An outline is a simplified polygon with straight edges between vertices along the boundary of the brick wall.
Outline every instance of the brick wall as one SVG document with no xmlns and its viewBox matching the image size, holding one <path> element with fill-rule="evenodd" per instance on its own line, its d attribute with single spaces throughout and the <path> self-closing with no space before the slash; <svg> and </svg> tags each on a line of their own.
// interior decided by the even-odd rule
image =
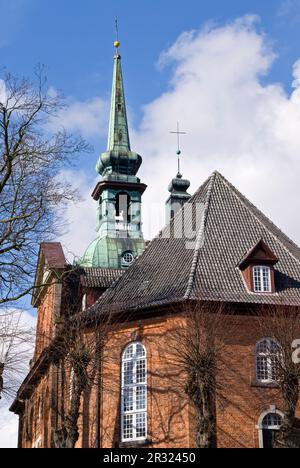
<svg viewBox="0 0 300 468">
<path fill-rule="evenodd" d="M 173 330 L 179 326 L 180 318 L 175 316 L 164 316 L 128 323 L 115 329 L 110 337 L 103 354 L 102 382 L 95 379 L 92 389 L 86 392 L 82 401 L 81 416 L 79 421 L 80 435 L 77 447 L 117 447 L 120 442 L 120 392 L 121 358 L 124 349 L 131 341 L 140 340 L 147 349 L 148 385 L 147 405 L 148 409 L 148 435 L 150 447 L 157 448 L 194 447 L 195 443 L 193 408 L 189 405 L 184 390 L 185 377 L 175 361 L 170 339 Z M 259 447 L 258 429 L 257 425 L 260 415 L 274 406 L 282 411 L 282 403 L 278 389 L 259 386 L 255 381 L 255 345 L 262 337 L 254 317 L 244 315 L 234 316 L 234 326 L 226 342 L 219 365 L 216 405 L 217 435 L 218 448 L 255 448 Z M 54 411 L 59 405 L 62 388 L 66 383 L 57 381 L 57 369 L 54 365 L 39 383 L 30 399 L 26 404 L 22 433 L 22 446 L 31 447 L 38 440 L 42 440 L 42 446 L 50 446 L 52 427 L 59 427 L 61 417 Z M 29 420 L 34 421 L 31 440 L 27 436 Z M 68 408 L 67 392 L 65 387 L 63 407 Z M 300 417 L 300 407 L 297 416 Z"/>
</svg>

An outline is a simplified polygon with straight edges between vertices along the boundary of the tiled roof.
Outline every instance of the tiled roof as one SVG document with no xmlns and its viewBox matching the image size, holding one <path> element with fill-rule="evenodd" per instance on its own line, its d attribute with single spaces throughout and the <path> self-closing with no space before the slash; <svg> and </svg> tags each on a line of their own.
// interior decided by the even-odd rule
<svg viewBox="0 0 300 468">
<path fill-rule="evenodd" d="M 164 230 L 150 244 L 129 270 L 110 288 L 106 292 L 92 308 L 91 313 L 97 313 L 113 306 L 116 310 L 129 310 L 191 299 L 246 303 L 300 305 L 300 249 L 218 172 L 214 172 Z M 276 294 L 255 294 L 248 291 L 238 266 L 247 253 L 255 246 L 261 238 L 279 259 L 275 267 Z M 189 241 L 193 229 L 195 233 L 193 241 Z M 184 228 L 184 236 L 179 235 Z"/>
<path fill-rule="evenodd" d="M 95 288 L 108 288 L 124 273 L 124 269 L 115 269 L 93 268 L 83 268 L 83 272 L 81 276 L 81 284 L 86 287 Z"/>
</svg>

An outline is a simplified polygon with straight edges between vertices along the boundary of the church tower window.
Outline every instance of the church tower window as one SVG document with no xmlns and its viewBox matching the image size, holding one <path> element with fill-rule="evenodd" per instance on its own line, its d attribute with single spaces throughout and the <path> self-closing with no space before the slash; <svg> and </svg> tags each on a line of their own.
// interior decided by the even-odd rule
<svg viewBox="0 0 300 468">
<path fill-rule="evenodd" d="M 123 442 L 127 441 L 142 440 L 146 440 L 147 428 L 147 373 L 146 350 L 142 343 L 136 342 L 127 346 L 123 353 L 122 362 L 121 417 L 121 437 Z"/>
<path fill-rule="evenodd" d="M 129 266 L 133 263 L 134 259 L 132 252 L 126 251 L 122 256 L 122 265 L 125 266 Z"/>
</svg>

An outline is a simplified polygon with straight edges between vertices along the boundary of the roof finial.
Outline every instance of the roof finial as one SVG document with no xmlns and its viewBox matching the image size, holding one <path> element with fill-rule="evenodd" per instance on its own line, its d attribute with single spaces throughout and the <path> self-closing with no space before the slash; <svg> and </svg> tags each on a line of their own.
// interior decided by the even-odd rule
<svg viewBox="0 0 300 468">
<path fill-rule="evenodd" d="M 115 28 L 116 38 L 114 42 L 114 44 L 116 55 L 118 55 L 118 49 L 120 45 L 119 38 L 118 23 L 118 19 L 116 15 L 115 22 Z"/>
<path fill-rule="evenodd" d="M 177 122 L 177 131 L 173 131 L 169 133 L 174 134 L 178 135 L 177 136 L 177 151 L 176 153 L 178 157 L 178 177 L 182 177 L 180 167 L 180 158 L 181 154 L 180 145 L 180 135 L 184 135 L 187 133 L 185 132 L 180 131 L 179 122 Z"/>
</svg>

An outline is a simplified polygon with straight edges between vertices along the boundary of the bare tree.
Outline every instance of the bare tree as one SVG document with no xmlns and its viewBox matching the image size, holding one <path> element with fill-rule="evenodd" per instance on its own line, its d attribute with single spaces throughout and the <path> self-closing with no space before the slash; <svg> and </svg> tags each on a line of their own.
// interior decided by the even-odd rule
<svg viewBox="0 0 300 468">
<path fill-rule="evenodd" d="M 76 138 L 62 130 L 52 132 L 53 123 L 64 103 L 58 95 L 48 90 L 47 83 L 42 66 L 36 70 L 36 82 L 32 83 L 25 79 L 18 79 L 7 73 L 1 82 L 0 103 L 0 298 L 0 306 L 18 300 L 32 290 L 39 244 L 45 240 L 51 240 L 60 230 L 61 210 L 67 202 L 74 199 L 75 191 L 63 180 L 58 179 L 61 169 L 72 162 L 75 155 L 88 150 L 88 146 L 80 137 Z"/>
<path fill-rule="evenodd" d="M 196 444 L 198 448 L 216 448 L 216 418 L 215 409 L 218 385 L 217 375 L 222 362 L 222 357 L 225 341 L 232 331 L 233 321 L 227 320 L 230 316 L 225 314 L 222 306 L 211 304 L 203 304 L 199 302 L 188 306 L 176 326 L 171 332 L 170 339 L 170 351 L 174 358 L 174 363 L 179 369 L 185 392 L 194 409 L 195 415 Z"/>
<path fill-rule="evenodd" d="M 9 398 L 13 397 L 26 373 L 29 359 L 31 357 L 34 343 L 34 333 L 32 329 L 22 322 L 22 312 L 15 311 L 0 314 L 0 400 L 2 396 Z"/>
<path fill-rule="evenodd" d="M 112 324 L 111 315 L 107 314 L 103 314 L 94 325 L 95 329 L 91 330 L 85 327 L 85 318 L 81 315 L 75 318 L 71 318 L 64 323 L 55 344 L 55 352 L 58 353 L 60 358 L 57 364 L 63 372 L 64 377 L 61 382 L 66 391 L 64 392 L 65 400 L 63 403 L 63 413 L 57 406 L 56 411 L 60 417 L 60 425 L 58 429 L 53 430 L 53 440 L 56 448 L 74 448 L 79 438 L 79 431 L 78 424 L 81 413 L 82 397 L 85 392 L 91 391 L 92 387 L 99 382 L 101 369 L 101 361 L 103 358 L 103 351 L 108 338 L 108 334 L 112 329 Z"/>
<path fill-rule="evenodd" d="M 299 389 L 300 365 L 293 360 L 293 342 L 299 338 L 300 334 L 300 307 L 295 307 L 273 306 L 274 307 L 263 308 L 259 313 L 259 331 L 262 337 L 271 339 L 270 343 L 271 349 L 266 349 L 273 371 L 274 383 L 278 384 L 281 397 L 283 401 L 283 407 L 284 417 L 281 428 L 275 440 L 275 446 L 282 448 L 300 448 L 300 432 L 297 428 L 296 419 L 296 411 L 299 400 Z M 278 343 L 278 348 L 274 349 L 274 343 Z"/>
</svg>

